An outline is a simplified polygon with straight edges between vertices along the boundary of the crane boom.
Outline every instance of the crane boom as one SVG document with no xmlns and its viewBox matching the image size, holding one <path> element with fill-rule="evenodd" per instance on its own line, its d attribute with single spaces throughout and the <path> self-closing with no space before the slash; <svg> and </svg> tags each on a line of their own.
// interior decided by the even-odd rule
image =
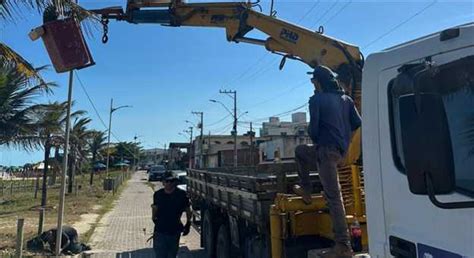
<svg viewBox="0 0 474 258">
<path fill-rule="evenodd" d="M 355 92 L 360 92 L 361 73 L 363 64 L 363 58 L 358 47 L 323 34 L 322 31 L 315 32 L 308 29 L 260 12 L 251 9 L 254 4 L 247 2 L 219 3 L 185 3 L 180 0 L 167 1 L 159 0 L 128 0 L 125 13 L 121 8 L 107 8 L 99 10 L 94 10 L 94 12 L 101 14 L 103 19 L 115 19 L 137 24 L 150 23 L 176 27 L 183 26 L 212 27 L 225 28 L 227 41 L 251 43 L 264 46 L 270 52 L 282 55 L 283 59 L 280 65 L 280 70 L 283 66 L 286 58 L 300 60 L 313 68 L 319 65 L 328 66 L 339 74 L 339 78 L 343 85 L 358 103 L 358 97 L 354 96 Z M 246 34 L 254 29 L 258 30 L 269 36 L 265 39 L 247 38 Z"/>
</svg>

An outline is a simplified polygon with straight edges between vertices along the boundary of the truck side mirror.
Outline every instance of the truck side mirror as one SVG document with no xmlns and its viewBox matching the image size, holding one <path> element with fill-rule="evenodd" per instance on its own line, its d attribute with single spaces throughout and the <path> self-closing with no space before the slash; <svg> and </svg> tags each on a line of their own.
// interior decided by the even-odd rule
<svg viewBox="0 0 474 258">
<path fill-rule="evenodd" d="M 411 192 L 415 194 L 428 194 L 428 177 L 431 181 L 432 187 L 434 194 L 449 194 L 454 190 L 455 186 L 454 163 L 452 152 L 450 133 L 442 99 L 440 95 L 428 93 L 420 93 L 401 96 L 399 100 L 401 134 L 403 153 L 405 162 L 405 166 Z"/>
<path fill-rule="evenodd" d="M 415 194 L 428 195 L 431 201 L 435 206 L 446 209 L 469 208 L 474 207 L 474 202 L 459 202 L 443 203 L 437 200 L 435 195 L 440 194 L 448 194 L 454 191 L 456 187 L 455 185 L 454 162 L 450 132 L 442 97 L 436 93 L 417 93 L 405 95 L 399 97 L 399 109 L 402 145 L 405 165 L 410 191 Z"/>
</svg>

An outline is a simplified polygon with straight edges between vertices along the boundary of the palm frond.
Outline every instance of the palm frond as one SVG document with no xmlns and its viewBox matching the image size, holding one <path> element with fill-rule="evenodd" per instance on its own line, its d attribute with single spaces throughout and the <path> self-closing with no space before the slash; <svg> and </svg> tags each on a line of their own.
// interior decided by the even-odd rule
<svg viewBox="0 0 474 258">
<path fill-rule="evenodd" d="M 0 0 L 0 20 L 15 22 L 17 18 L 22 16 L 25 11 L 34 10 L 38 11 L 38 13 L 48 13 L 48 8 L 52 8 L 54 10 L 60 10 L 67 17 L 76 17 L 80 22 L 84 22 L 84 29 L 89 36 L 92 36 L 91 27 L 97 28 L 100 23 L 100 17 L 96 14 L 82 7 L 71 0 L 4 0 Z"/>
<path fill-rule="evenodd" d="M 7 20 L 15 21 L 15 17 L 21 15 L 21 8 L 31 9 L 35 9 L 39 12 L 43 10 L 49 3 L 50 5 L 50 0 L 0 0 L 0 19 Z M 63 1 L 65 0 L 60 0 Z"/>
<path fill-rule="evenodd" d="M 16 16 L 21 16 L 22 12 L 22 8 L 29 10 L 35 10 L 40 13 L 44 11 L 47 7 L 53 4 L 57 4 L 56 9 L 61 10 L 65 12 L 70 12 L 74 14 L 81 20 L 95 17 L 97 19 L 97 15 L 81 7 L 81 6 L 70 0 L 10 0 L 0 0 L 0 19 L 14 21 Z"/>
<path fill-rule="evenodd" d="M 10 61 L 14 62 L 19 72 L 25 74 L 27 78 L 35 79 L 39 84 L 44 85 L 48 85 L 41 76 L 39 72 L 42 70 L 46 69 L 47 66 L 43 66 L 39 68 L 35 68 L 19 54 L 5 44 L 0 41 L 0 58 Z"/>
</svg>

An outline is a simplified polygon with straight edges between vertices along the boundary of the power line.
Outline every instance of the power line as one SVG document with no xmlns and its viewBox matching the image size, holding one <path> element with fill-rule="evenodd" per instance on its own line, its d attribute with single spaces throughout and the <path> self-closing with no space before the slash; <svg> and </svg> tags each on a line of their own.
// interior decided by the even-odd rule
<svg viewBox="0 0 474 258">
<path fill-rule="evenodd" d="M 105 123 L 97 109 L 95 105 L 87 91 L 80 78 L 77 72 L 78 71 L 75 71 L 76 77 L 79 82 L 79 83 L 89 102 L 93 108 L 97 116 L 101 122 L 105 129 L 109 129 L 108 128 Z M 113 137 L 114 137 L 116 141 L 121 142 L 122 142 L 112 131 L 111 133 Z M 125 145 L 124 148 L 136 158 L 135 154 L 133 154 L 134 152 L 126 147 Z"/>
<path fill-rule="evenodd" d="M 366 45 L 361 48 L 364 49 L 365 49 L 369 47 L 378 41 L 387 36 L 393 32 L 397 29 L 404 25 L 410 21 L 414 18 L 422 13 L 437 3 L 438 2 L 437 0 L 432 2 L 417 12 L 406 19 L 400 23 L 396 25 L 386 32 L 380 36 L 370 42 Z"/>
<path fill-rule="evenodd" d="M 336 0 L 329 9 L 327 9 L 323 15 L 315 22 L 313 27 L 316 27 L 321 20 L 337 5 L 339 1 L 340 0 Z"/>
<path fill-rule="evenodd" d="M 284 96 L 289 93 L 300 87 L 304 86 L 307 82 L 308 81 L 306 78 L 305 80 L 292 87 L 287 90 L 284 91 L 277 95 L 271 97 L 267 99 L 257 103 L 249 107 L 248 108 L 248 109 L 256 107 L 269 102 L 278 98 Z"/>
<path fill-rule="evenodd" d="M 233 126 L 233 122 L 225 126 L 214 131 L 217 131 L 216 134 L 221 134 L 230 130 Z"/>
<path fill-rule="evenodd" d="M 308 104 L 309 103 L 305 103 L 299 106 L 284 112 L 268 116 L 267 116 L 253 120 L 252 122 L 256 122 L 265 120 L 269 118 L 270 117 L 278 117 L 290 114 L 290 113 L 298 110 L 307 106 Z"/>
<path fill-rule="evenodd" d="M 323 23 L 321 24 L 324 26 L 326 25 L 338 15 L 352 3 L 352 0 L 349 1 L 344 5 L 334 14 Z"/>
<path fill-rule="evenodd" d="M 238 76 L 234 79 L 228 82 L 227 85 L 234 83 L 239 80 L 243 77 L 248 73 L 252 71 L 252 68 L 264 60 L 268 55 L 269 54 L 266 52 L 261 55 L 260 58 L 252 65 L 251 65 Z"/>
<path fill-rule="evenodd" d="M 78 80 L 81 87 L 86 96 L 87 96 L 88 100 L 92 107 L 95 112 L 95 113 L 101 122 L 105 129 L 108 129 L 108 127 L 100 115 L 95 105 L 87 91 L 84 86 L 77 72 L 78 71 L 74 71 L 76 75 L 77 80 Z"/>
<path fill-rule="evenodd" d="M 222 122 L 229 117 L 230 117 L 230 114 L 229 114 L 224 117 L 215 122 L 208 124 L 207 127 L 211 127 L 218 124 Z"/>
<path fill-rule="evenodd" d="M 321 1 L 319 0 L 317 0 L 316 3 L 314 3 L 312 7 L 298 20 L 298 24 L 299 23 L 306 18 L 306 16 L 310 14 L 314 9 Z"/>
<path fill-rule="evenodd" d="M 253 68 L 263 61 L 268 55 L 270 53 L 266 52 L 260 56 L 254 64 L 249 66 L 246 70 L 240 74 L 237 78 L 230 81 L 226 84 L 234 84 L 245 76 L 253 70 Z M 317 0 L 317 2 L 313 4 L 313 6 L 298 20 L 298 24 L 299 23 L 305 19 L 314 9 L 321 1 L 322 0 Z M 253 79 L 257 78 L 257 74 L 259 77 L 270 69 L 265 70 L 261 69 L 260 70 L 247 77 L 247 80 L 253 77 Z M 274 58 L 273 58 L 271 62 L 275 61 L 276 57 Z M 265 68 L 265 66 L 262 67 Z"/>
</svg>

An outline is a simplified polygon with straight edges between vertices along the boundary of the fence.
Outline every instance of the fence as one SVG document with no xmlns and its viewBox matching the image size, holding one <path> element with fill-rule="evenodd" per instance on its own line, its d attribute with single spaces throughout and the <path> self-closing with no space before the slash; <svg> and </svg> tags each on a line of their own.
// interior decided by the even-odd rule
<svg viewBox="0 0 474 258">
<path fill-rule="evenodd" d="M 39 195 L 41 195 L 43 184 L 43 180 L 41 176 L 36 178 L 29 178 L 4 180 L 0 180 L 0 198 L 6 198 L 28 193 L 34 193 L 35 199 Z M 122 172 L 104 180 L 104 190 L 112 191 L 115 194 L 119 186 L 130 177 L 131 172 Z M 84 174 L 76 176 L 75 184 L 74 187 L 77 194 L 77 184 L 85 183 L 88 179 L 88 175 Z M 51 185 L 50 182 L 52 178 L 51 176 L 48 176 L 47 181 L 47 189 L 56 189 L 60 188 L 60 177 L 58 176 L 55 184 Z M 68 181 L 68 177 L 66 181 Z"/>
<path fill-rule="evenodd" d="M 28 178 L 20 179 L 0 180 L 0 196 L 4 197 L 8 196 L 12 196 L 18 194 L 30 193 L 34 193 L 41 192 L 43 183 L 43 179 L 40 177 L 35 178 Z M 58 188 L 60 184 L 49 185 L 51 184 L 47 183 L 47 189 L 54 188 Z"/>
<path fill-rule="evenodd" d="M 114 176 L 116 177 L 106 178 L 104 181 L 104 190 L 111 191 L 112 191 L 114 195 L 118 189 L 126 180 L 130 178 L 131 173 L 129 172 L 123 172 L 118 175 Z"/>
</svg>

